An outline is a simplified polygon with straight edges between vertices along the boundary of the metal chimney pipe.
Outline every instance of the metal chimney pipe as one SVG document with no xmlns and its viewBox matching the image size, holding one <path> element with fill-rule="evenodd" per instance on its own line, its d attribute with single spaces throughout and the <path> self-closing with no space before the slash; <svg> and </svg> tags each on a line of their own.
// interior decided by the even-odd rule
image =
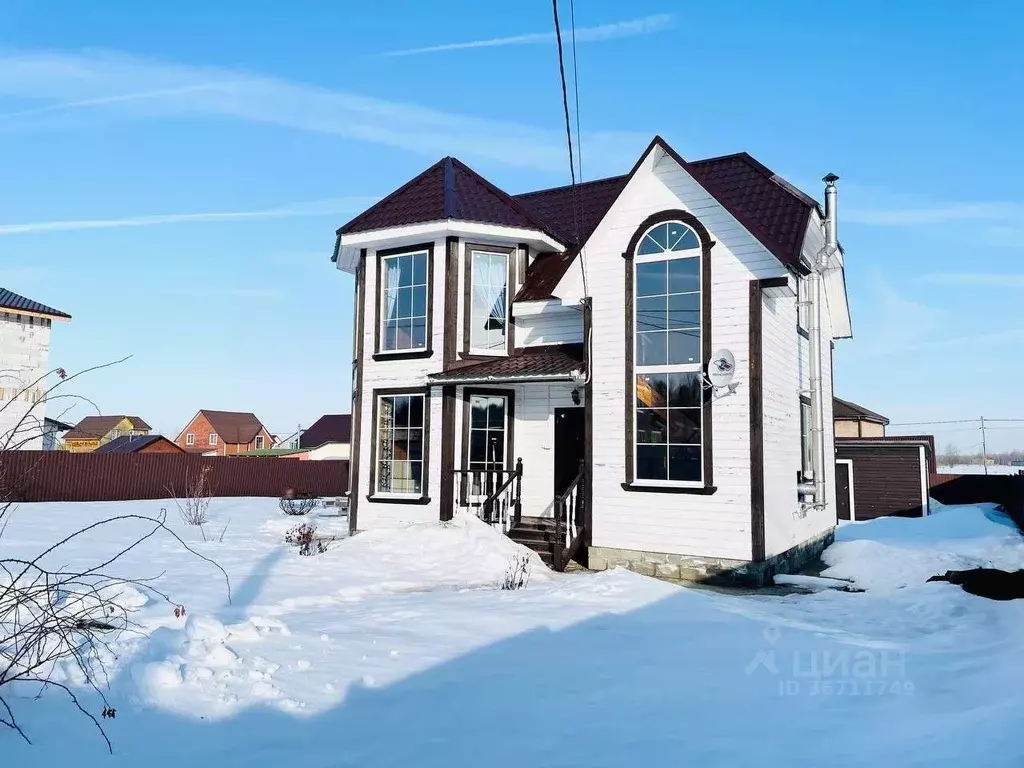
<svg viewBox="0 0 1024 768">
<path fill-rule="evenodd" d="M 823 345 L 822 341 L 823 275 L 831 258 L 838 249 L 837 230 L 837 190 L 835 184 L 839 177 L 834 174 L 829 174 L 822 179 L 826 183 L 825 198 L 825 243 L 817 254 L 808 279 L 808 290 L 810 300 L 809 345 L 809 381 L 811 393 L 811 444 L 813 475 L 811 486 L 814 506 L 820 508 L 826 506 L 826 464 L 824 392 L 822 369 Z"/>
</svg>

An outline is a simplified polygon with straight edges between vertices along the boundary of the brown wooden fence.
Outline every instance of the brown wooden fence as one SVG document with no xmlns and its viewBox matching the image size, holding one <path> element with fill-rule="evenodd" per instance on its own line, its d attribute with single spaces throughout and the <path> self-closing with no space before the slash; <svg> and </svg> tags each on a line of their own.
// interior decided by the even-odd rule
<svg viewBox="0 0 1024 768">
<path fill-rule="evenodd" d="M 943 504 L 971 504 L 988 502 L 1001 505 L 1021 530 L 1024 530 L 1024 474 L 1008 475 L 994 475 L 972 474 L 961 475 L 943 474 L 930 474 L 930 496 Z"/>
<path fill-rule="evenodd" d="M 57 501 L 107 501 L 186 497 L 188 488 L 206 467 L 211 495 L 225 497 L 279 497 L 290 491 L 321 496 L 340 496 L 348 490 L 348 462 L 343 460 L 310 461 L 270 457 L 205 457 L 187 454 L 79 454 L 62 452 L 10 451 L 0 453 L 0 499 L 28 502 Z"/>
</svg>

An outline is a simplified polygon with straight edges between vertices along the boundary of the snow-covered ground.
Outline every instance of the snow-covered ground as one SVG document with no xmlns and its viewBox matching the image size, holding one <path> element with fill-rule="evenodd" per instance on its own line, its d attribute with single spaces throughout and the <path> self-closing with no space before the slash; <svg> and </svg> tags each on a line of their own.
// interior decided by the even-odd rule
<svg viewBox="0 0 1024 768">
<path fill-rule="evenodd" d="M 800 596 L 736 595 L 684 588 L 618 570 L 597 574 L 553 575 L 536 562 L 527 588 L 515 592 L 497 589 L 510 561 L 524 550 L 474 520 L 369 533 L 333 543 L 326 554 L 301 558 L 281 537 L 295 521 L 280 514 L 274 500 L 214 500 L 215 532 L 231 519 L 222 542 L 207 543 L 171 516 L 176 531 L 199 552 L 216 560 L 231 576 L 230 604 L 221 574 L 167 537 L 151 539 L 118 564 L 125 576 L 153 578 L 187 613 L 176 619 L 172 606 L 132 589 L 119 598 L 139 608 L 142 636 L 122 638 L 108 660 L 116 719 L 103 721 L 115 746 L 114 756 L 59 691 L 21 690 L 14 704 L 33 747 L 0 730 L 3 765 L 259 768 L 342 766 L 520 766 L 728 765 L 1024 766 L 1024 744 L 1018 736 L 1024 676 L 1019 643 L 1024 634 L 1024 601 L 997 603 L 925 579 L 946 569 L 985 565 L 1024 568 L 1024 543 L 1006 518 L 988 507 L 945 508 L 925 519 L 885 519 L 840 527 L 822 577 L 853 582 L 863 593 L 824 591 Z M 0 558 L 29 555 L 72 529 L 116 512 L 157 513 L 165 501 L 112 504 L 37 504 L 20 506 L 0 543 Z M 61 556 L 64 563 L 91 563 L 129 541 L 131 525 L 77 542 Z M 320 529 L 344 530 L 344 520 L 320 518 Z M 82 688 L 82 701 L 98 713 L 98 699 Z"/>
<path fill-rule="evenodd" d="M 986 474 L 986 467 L 979 464 L 965 464 L 963 465 L 940 465 L 936 468 L 939 474 Z M 1011 474 L 1017 474 L 1022 471 L 1024 471 L 1024 467 L 1011 466 L 1007 465 L 989 465 L 987 468 L 987 474 L 998 474 L 1002 475 Z"/>
</svg>

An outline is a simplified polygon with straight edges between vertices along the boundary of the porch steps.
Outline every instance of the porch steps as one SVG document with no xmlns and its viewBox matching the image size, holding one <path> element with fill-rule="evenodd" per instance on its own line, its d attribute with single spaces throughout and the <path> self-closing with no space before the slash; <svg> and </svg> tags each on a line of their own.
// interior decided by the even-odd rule
<svg viewBox="0 0 1024 768">
<path fill-rule="evenodd" d="M 555 540 L 555 522 L 552 518 L 529 517 L 521 517 L 520 523 L 511 529 L 508 534 L 514 541 L 538 553 L 544 563 L 551 569 L 554 562 Z"/>
</svg>

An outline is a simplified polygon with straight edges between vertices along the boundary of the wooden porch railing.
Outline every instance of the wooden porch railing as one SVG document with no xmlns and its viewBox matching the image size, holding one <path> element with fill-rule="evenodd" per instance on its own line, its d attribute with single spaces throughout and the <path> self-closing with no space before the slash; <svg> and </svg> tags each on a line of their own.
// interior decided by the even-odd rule
<svg viewBox="0 0 1024 768">
<path fill-rule="evenodd" d="M 523 465 L 520 457 L 513 470 L 473 469 L 453 470 L 446 481 L 456 483 L 456 511 L 471 512 L 489 524 L 498 525 L 506 532 L 520 521 L 522 512 L 521 504 Z"/>
<path fill-rule="evenodd" d="M 566 491 L 555 499 L 554 506 L 555 530 L 555 543 L 553 557 L 553 570 L 564 571 L 582 544 L 586 527 L 588 502 L 585 492 L 585 463 L 581 462 L 579 472 Z"/>
</svg>

